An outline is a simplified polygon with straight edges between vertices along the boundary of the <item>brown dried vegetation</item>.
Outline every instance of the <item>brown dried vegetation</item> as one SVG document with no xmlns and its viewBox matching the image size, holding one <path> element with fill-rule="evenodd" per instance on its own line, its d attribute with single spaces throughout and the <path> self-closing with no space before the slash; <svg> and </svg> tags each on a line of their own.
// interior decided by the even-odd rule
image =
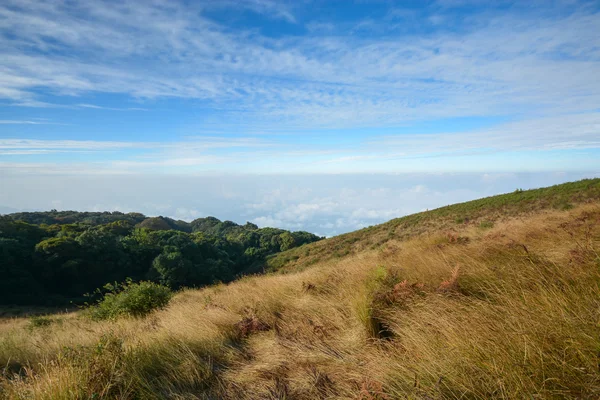
<svg viewBox="0 0 600 400">
<path fill-rule="evenodd" d="M 599 329 L 600 295 L 600 205 L 590 202 L 565 211 L 549 210 L 506 218 L 485 229 L 471 223 L 453 227 L 455 237 L 469 237 L 468 242 L 448 241 L 447 228 L 428 227 L 423 233 L 407 239 L 392 238 L 382 248 L 366 249 L 346 257 L 320 262 L 302 272 L 243 278 L 239 282 L 178 293 L 169 307 L 141 320 L 123 318 L 115 321 L 93 322 L 74 314 L 62 315 L 62 323 L 29 328 L 27 320 L 16 318 L 0 320 L 0 397 L 15 399 L 130 399 L 139 398 L 162 399 L 439 399 L 600 398 Z"/>
</svg>

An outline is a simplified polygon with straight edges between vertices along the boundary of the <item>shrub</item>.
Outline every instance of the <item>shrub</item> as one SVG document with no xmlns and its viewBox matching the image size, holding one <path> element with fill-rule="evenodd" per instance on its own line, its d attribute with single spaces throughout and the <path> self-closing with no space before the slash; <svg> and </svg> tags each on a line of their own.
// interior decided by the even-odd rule
<svg viewBox="0 0 600 400">
<path fill-rule="evenodd" d="M 553 205 L 554 208 L 560 210 L 564 211 L 569 210 L 573 208 L 573 204 L 572 204 L 565 200 L 557 200 Z"/>
<path fill-rule="evenodd" d="M 42 328 L 47 327 L 53 324 L 53 323 L 62 322 L 62 321 L 58 319 L 54 319 L 46 316 L 32 316 L 29 320 L 28 329 L 31 330 L 38 328 Z"/>
<path fill-rule="evenodd" d="M 89 317 L 96 320 L 107 319 L 113 319 L 125 315 L 136 317 L 143 317 L 155 310 L 163 308 L 168 304 L 172 296 L 172 291 L 167 287 L 152 282 L 144 281 L 136 283 L 129 280 L 124 284 L 108 284 L 104 287 L 107 291 L 103 296 L 96 304 L 89 307 L 88 312 Z"/>
<path fill-rule="evenodd" d="M 488 229 L 493 228 L 494 224 L 494 222 L 486 220 L 481 222 L 480 221 L 479 227 L 483 229 Z"/>
</svg>

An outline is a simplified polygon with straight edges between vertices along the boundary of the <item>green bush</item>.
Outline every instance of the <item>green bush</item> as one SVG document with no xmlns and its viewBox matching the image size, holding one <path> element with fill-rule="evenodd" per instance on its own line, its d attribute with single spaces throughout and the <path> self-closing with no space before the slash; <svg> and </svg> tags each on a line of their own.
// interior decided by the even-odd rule
<svg viewBox="0 0 600 400">
<path fill-rule="evenodd" d="M 493 228 L 494 224 L 494 222 L 485 220 L 487 221 L 484 221 L 480 222 L 479 227 L 483 229 L 488 229 Z"/>
<path fill-rule="evenodd" d="M 104 287 L 107 291 L 97 303 L 89 307 L 87 311 L 89 317 L 96 320 L 108 319 L 112 319 L 122 316 L 143 317 L 155 310 L 163 308 L 168 304 L 173 294 L 168 287 L 151 282 L 145 281 L 134 283 L 129 279 L 125 284 L 108 284 Z"/>
<path fill-rule="evenodd" d="M 55 323 L 61 323 L 62 321 L 63 320 L 47 317 L 49 316 L 33 316 L 29 318 L 29 323 L 27 327 L 30 331 L 31 330 L 38 328 L 44 328 L 49 326 Z"/>
</svg>

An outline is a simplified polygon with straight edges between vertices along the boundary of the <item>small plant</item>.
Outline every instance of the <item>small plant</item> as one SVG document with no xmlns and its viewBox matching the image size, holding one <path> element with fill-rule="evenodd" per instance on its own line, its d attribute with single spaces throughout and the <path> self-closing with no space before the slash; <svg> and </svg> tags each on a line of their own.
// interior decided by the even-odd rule
<svg viewBox="0 0 600 400">
<path fill-rule="evenodd" d="M 449 292 L 456 291 L 458 288 L 458 281 L 460 270 L 461 269 L 457 266 L 452 270 L 452 274 L 450 278 L 442 282 L 438 288 L 438 291 L 443 292 Z"/>
<path fill-rule="evenodd" d="M 484 229 L 488 229 L 493 228 L 494 224 L 492 221 L 483 221 L 479 223 L 479 228 Z"/>
<path fill-rule="evenodd" d="M 129 279 L 123 284 L 108 284 L 104 286 L 105 292 L 101 300 L 88 308 L 88 316 L 94 320 L 113 319 L 125 315 L 135 317 L 143 317 L 155 310 L 163 308 L 168 304 L 172 296 L 172 291 L 168 287 L 151 282 L 145 281 L 135 283 Z M 102 293 L 98 289 L 96 293 Z"/>
<path fill-rule="evenodd" d="M 572 204 L 565 200 L 561 201 L 558 201 L 554 203 L 553 207 L 556 209 L 564 211 L 569 210 L 573 208 L 573 204 Z"/>
<path fill-rule="evenodd" d="M 49 326 L 55 323 L 60 321 L 46 316 L 32 316 L 29 320 L 28 329 L 31 330 L 39 328 L 44 328 Z"/>
<path fill-rule="evenodd" d="M 453 244 L 467 244 L 470 242 L 470 238 L 466 236 L 461 236 L 453 232 L 449 232 L 451 233 L 448 233 L 446 238 L 448 243 Z"/>
<path fill-rule="evenodd" d="M 262 321 L 254 315 L 244 317 L 244 318 L 235 325 L 235 330 L 237 334 L 237 338 L 240 339 L 246 338 L 254 333 L 271 330 L 270 326 Z"/>
<path fill-rule="evenodd" d="M 388 400 L 392 398 L 386 394 L 385 394 L 383 386 L 381 382 L 371 380 L 367 378 L 362 383 L 358 398 L 360 400 Z"/>
</svg>

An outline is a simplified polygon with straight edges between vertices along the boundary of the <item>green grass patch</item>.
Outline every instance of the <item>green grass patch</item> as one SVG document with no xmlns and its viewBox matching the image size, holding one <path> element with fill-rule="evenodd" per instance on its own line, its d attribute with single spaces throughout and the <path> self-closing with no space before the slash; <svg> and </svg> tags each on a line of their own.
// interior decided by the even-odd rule
<svg viewBox="0 0 600 400">
<path fill-rule="evenodd" d="M 28 330 L 40 329 L 49 327 L 54 324 L 61 324 L 63 319 L 40 315 L 37 316 L 33 316 L 29 318 L 29 322 L 27 326 Z"/>
<path fill-rule="evenodd" d="M 488 229 L 493 228 L 494 224 L 494 222 L 492 221 L 487 221 L 487 220 L 479 223 L 479 228 L 484 229 Z"/>
</svg>

